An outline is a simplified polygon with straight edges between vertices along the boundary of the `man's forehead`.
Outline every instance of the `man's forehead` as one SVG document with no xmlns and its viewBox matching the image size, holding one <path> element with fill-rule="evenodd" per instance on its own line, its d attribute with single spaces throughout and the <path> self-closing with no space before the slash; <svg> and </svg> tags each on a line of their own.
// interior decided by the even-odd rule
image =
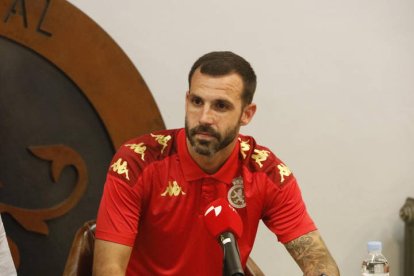
<svg viewBox="0 0 414 276">
<path fill-rule="evenodd" d="M 235 77 L 239 79 L 242 83 L 242 79 L 241 75 L 234 71 L 230 71 L 229 73 L 224 74 L 220 74 L 216 75 L 203 72 L 201 72 L 201 68 L 199 66 L 194 72 L 191 78 L 191 82 L 195 79 L 193 78 L 199 77 L 215 79 L 225 78 L 230 77 Z"/>
<path fill-rule="evenodd" d="M 219 93 L 221 92 L 215 93 L 211 92 L 210 94 L 208 91 L 203 93 L 196 90 L 191 91 L 191 89 L 188 93 L 190 98 L 195 98 L 195 97 L 206 100 L 223 101 L 231 101 L 232 99 L 230 96 L 224 93 Z M 238 95 L 234 95 L 236 96 L 235 99 L 241 99 L 241 95 L 239 93 Z"/>
<path fill-rule="evenodd" d="M 238 74 L 234 73 L 229 74 L 220 76 L 214 76 L 206 74 L 198 73 L 193 75 L 190 88 L 208 88 L 220 90 L 226 90 L 243 91 L 243 83 L 241 78 Z"/>
</svg>

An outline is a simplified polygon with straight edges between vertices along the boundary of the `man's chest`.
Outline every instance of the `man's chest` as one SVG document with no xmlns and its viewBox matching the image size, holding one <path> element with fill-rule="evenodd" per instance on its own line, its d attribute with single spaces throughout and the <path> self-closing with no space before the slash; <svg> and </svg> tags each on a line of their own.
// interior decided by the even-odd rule
<svg viewBox="0 0 414 276">
<path fill-rule="evenodd" d="M 213 176 L 205 176 L 195 179 L 188 179 L 183 171 L 184 169 L 180 166 L 179 162 L 165 162 L 156 166 L 144 175 L 141 185 L 146 186 L 143 190 L 143 195 L 144 211 L 146 216 L 160 216 L 164 215 L 171 218 L 171 212 L 180 214 L 180 219 L 184 221 L 186 217 L 191 217 L 195 215 L 203 215 L 205 210 L 210 203 L 219 198 L 227 199 L 228 201 L 235 209 L 240 211 L 246 207 L 245 184 L 240 170 L 235 171 L 230 177 L 231 181 L 225 181 L 218 179 Z"/>
<path fill-rule="evenodd" d="M 157 239 L 161 244 L 177 248 L 177 244 L 187 243 L 185 244 L 197 243 L 200 247 L 203 243 L 205 248 L 216 247 L 216 241 L 209 235 L 204 224 L 204 214 L 210 203 L 219 198 L 224 198 L 233 206 L 240 216 L 243 223 L 244 233 L 239 245 L 245 256 L 251 250 L 261 213 L 259 197 L 255 197 L 256 192 L 250 187 L 250 196 L 246 197 L 246 186 L 252 184 L 244 182 L 242 174 L 238 171 L 233 175 L 231 183 L 226 183 L 212 177 L 205 177 L 198 179 L 188 180 L 179 165 L 168 163 L 156 166 L 146 173 L 139 184 L 146 187 L 143 191 L 143 196 L 139 232 L 148 234 Z"/>
</svg>

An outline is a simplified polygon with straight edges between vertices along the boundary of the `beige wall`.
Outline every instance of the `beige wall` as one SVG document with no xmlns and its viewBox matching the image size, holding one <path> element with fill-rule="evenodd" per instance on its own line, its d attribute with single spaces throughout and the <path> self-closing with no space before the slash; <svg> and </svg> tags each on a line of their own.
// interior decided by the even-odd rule
<svg viewBox="0 0 414 276">
<path fill-rule="evenodd" d="M 383 240 L 385 254 L 389 259 L 393 276 L 402 275 L 403 224 L 397 215 L 407 196 L 414 196 L 414 50 L 414 2 L 409 0 L 287 1 L 196 1 L 192 0 L 170 1 L 135 1 L 70 0 L 99 24 L 119 43 L 140 71 L 153 93 L 168 128 L 174 128 L 183 126 L 184 106 L 184 94 L 187 87 L 186 78 L 190 66 L 197 57 L 210 50 L 233 50 L 250 61 L 256 70 L 259 82 L 256 99 L 258 112 L 252 123 L 242 131 L 254 135 L 259 142 L 269 147 L 290 166 L 300 182 L 305 200 L 311 213 L 338 263 L 343 275 L 358 275 L 361 261 L 365 254 L 367 241 L 373 239 Z M 261 226 L 252 256 L 267 275 L 300 275 L 300 272 L 283 247 L 265 227 Z"/>
</svg>

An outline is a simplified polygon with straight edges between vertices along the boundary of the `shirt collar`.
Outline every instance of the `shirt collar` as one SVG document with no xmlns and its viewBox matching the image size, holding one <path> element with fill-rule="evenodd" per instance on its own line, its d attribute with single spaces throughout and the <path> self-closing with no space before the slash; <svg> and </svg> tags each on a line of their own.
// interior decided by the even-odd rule
<svg viewBox="0 0 414 276">
<path fill-rule="evenodd" d="M 235 177 L 238 171 L 239 165 L 238 153 L 239 151 L 239 143 L 236 144 L 230 156 L 222 166 L 217 172 L 213 174 L 209 174 L 203 171 L 198 165 L 192 158 L 188 151 L 185 130 L 181 129 L 178 134 L 177 140 L 178 148 L 178 153 L 184 177 L 185 177 L 186 181 L 193 181 L 198 180 L 204 178 L 214 178 L 214 179 L 225 183 L 230 184 Z"/>
</svg>

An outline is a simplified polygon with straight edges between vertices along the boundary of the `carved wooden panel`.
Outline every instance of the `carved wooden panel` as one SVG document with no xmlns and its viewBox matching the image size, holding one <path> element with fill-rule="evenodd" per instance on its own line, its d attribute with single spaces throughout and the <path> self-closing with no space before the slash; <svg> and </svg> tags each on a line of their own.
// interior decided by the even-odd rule
<svg viewBox="0 0 414 276">
<path fill-rule="evenodd" d="M 115 148 L 129 138 L 164 127 L 161 116 L 149 90 L 139 73 L 128 58 L 110 37 L 86 15 L 65 0 L 2 0 L 0 4 L 0 208 L 19 275 L 61 275 L 75 231 L 86 221 L 95 218 L 104 183 L 106 170 Z"/>
<path fill-rule="evenodd" d="M 405 222 L 404 255 L 404 276 L 410 276 L 414 275 L 414 198 L 407 198 L 406 201 L 400 210 L 400 215 L 401 219 Z"/>
</svg>

